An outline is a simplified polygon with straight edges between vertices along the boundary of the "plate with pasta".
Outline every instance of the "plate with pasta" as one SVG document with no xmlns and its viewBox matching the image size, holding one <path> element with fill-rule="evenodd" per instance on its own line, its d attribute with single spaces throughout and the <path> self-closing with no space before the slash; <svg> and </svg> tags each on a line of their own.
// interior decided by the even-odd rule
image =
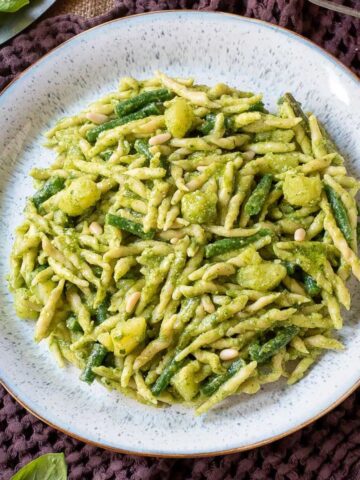
<svg viewBox="0 0 360 480">
<path fill-rule="evenodd" d="M 271 25 L 227 15 L 174 12 L 135 17 L 103 25 L 76 37 L 39 62 L 6 90 L 0 101 L 6 115 L 0 120 L 1 162 L 2 258 L 1 262 L 2 326 L 0 371 L 2 382 L 25 406 L 46 421 L 76 437 L 108 448 L 158 455 L 204 455 L 245 449 L 278 438 L 325 413 L 355 388 L 359 380 L 358 284 L 360 273 L 357 242 L 358 143 L 359 107 L 358 80 L 315 46 Z M 229 38 L 225 54 L 222 41 Z"/>
</svg>

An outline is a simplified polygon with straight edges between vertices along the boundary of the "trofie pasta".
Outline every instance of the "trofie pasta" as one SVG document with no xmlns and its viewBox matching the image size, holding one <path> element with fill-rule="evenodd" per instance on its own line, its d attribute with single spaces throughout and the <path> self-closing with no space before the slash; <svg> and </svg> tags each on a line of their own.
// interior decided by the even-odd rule
<svg viewBox="0 0 360 480">
<path fill-rule="evenodd" d="M 289 92 L 279 100 L 277 114 L 268 113 L 260 95 L 241 91 L 221 83 L 211 87 L 195 84 L 193 79 L 173 79 L 158 71 L 152 80 L 121 79 L 118 89 L 75 116 L 61 120 L 46 135 L 46 145 L 58 154 L 51 167 L 31 170 L 38 191 L 27 201 L 24 223 L 18 228 L 12 254 L 9 282 L 18 316 L 35 320 L 35 341 L 47 340 L 61 367 L 68 361 L 82 370 L 80 379 L 90 384 L 95 378 L 108 388 L 118 390 L 148 404 L 161 405 L 179 402 L 193 405 L 200 415 L 232 394 L 255 394 L 263 384 L 285 377 L 290 385 L 302 378 L 323 350 L 344 348 L 332 334 L 342 328 L 341 306 L 350 309 L 350 295 L 345 283 L 351 272 L 360 280 L 360 263 L 357 253 L 357 208 L 355 197 L 360 183 L 347 174 L 343 158 L 314 114 L 306 114 Z"/>
</svg>

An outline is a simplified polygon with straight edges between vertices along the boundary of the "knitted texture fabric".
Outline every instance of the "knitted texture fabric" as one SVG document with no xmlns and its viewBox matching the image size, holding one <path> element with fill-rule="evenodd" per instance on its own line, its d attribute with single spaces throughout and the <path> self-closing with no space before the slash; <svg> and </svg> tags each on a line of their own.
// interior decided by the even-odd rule
<svg viewBox="0 0 360 480">
<path fill-rule="evenodd" d="M 246 452 L 224 456 L 194 459 L 166 459 L 146 458 L 113 453 L 82 443 L 56 431 L 25 411 L 15 400 L 0 387 L 0 480 L 8 480 L 23 465 L 40 455 L 51 452 L 64 452 L 69 470 L 68 480 L 360 480 L 360 391 L 350 397 L 333 411 L 311 425 L 281 440 L 266 446 Z"/>
<path fill-rule="evenodd" d="M 199 459 L 154 459 L 111 453 L 75 440 L 51 428 L 24 410 L 4 389 L 0 386 L 0 480 L 9 480 L 14 473 L 25 464 L 40 455 L 51 452 L 64 452 L 69 469 L 69 480 L 333 480 L 360 480 L 360 392 L 354 394 L 332 412 L 306 428 L 270 445 L 239 454 Z M 118 17 L 155 10 L 179 9 L 216 10 L 230 12 L 264 20 L 290 29 L 308 37 L 334 55 L 360 76 L 360 20 L 321 9 L 304 0 L 116 0 L 112 9 L 107 13 L 91 19 L 86 19 L 76 15 L 67 14 L 44 20 L 19 35 L 0 48 L 0 90 L 22 71 L 55 47 L 75 35 L 93 26 Z M 360 0 L 354 0 L 351 5 L 360 8 Z M 337 0 L 341 3 L 349 4 L 348 0 Z"/>
<path fill-rule="evenodd" d="M 336 13 L 316 6 L 305 0 L 127 0 L 115 0 L 113 8 L 107 13 L 91 19 L 86 19 L 77 15 L 67 14 L 44 20 L 7 43 L 0 50 L 0 90 L 6 86 L 15 76 L 29 66 L 46 53 L 69 38 L 91 27 L 112 19 L 128 15 L 150 11 L 187 8 L 196 10 L 223 11 L 240 14 L 274 23 L 305 35 L 334 55 L 360 76 L 360 19 Z M 352 5 L 360 9 L 360 0 L 353 0 Z M 349 4 L 348 0 L 336 0 L 340 3 Z"/>
</svg>

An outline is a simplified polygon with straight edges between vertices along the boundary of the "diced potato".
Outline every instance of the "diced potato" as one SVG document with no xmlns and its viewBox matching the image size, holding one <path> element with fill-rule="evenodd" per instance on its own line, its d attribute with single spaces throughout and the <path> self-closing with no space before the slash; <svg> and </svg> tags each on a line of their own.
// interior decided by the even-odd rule
<svg viewBox="0 0 360 480">
<path fill-rule="evenodd" d="M 129 354 L 132 351 L 145 339 L 146 329 L 146 321 L 144 317 L 135 317 L 125 321 L 120 322 L 111 332 L 111 336 L 113 344 L 114 352 L 115 356 L 120 356 Z"/>
<path fill-rule="evenodd" d="M 198 190 L 186 194 L 182 197 L 181 204 L 181 212 L 184 219 L 192 223 L 204 224 L 213 222 L 216 218 L 216 213 L 217 195 L 212 192 L 204 192 Z"/>
<path fill-rule="evenodd" d="M 188 131 L 191 127 L 193 122 L 194 116 L 192 109 L 185 99 L 181 98 L 177 98 L 171 103 L 170 107 L 165 110 L 165 119 L 166 127 L 173 137 L 178 138 L 183 138 Z"/>
<path fill-rule="evenodd" d="M 199 391 L 199 387 L 195 380 L 196 378 L 196 374 L 200 369 L 200 363 L 196 360 L 190 362 L 177 372 L 172 378 L 171 383 L 180 395 L 185 401 L 191 401 Z"/>
<path fill-rule="evenodd" d="M 317 177 L 307 177 L 303 175 L 286 175 L 283 186 L 283 190 L 285 198 L 290 204 L 298 206 L 310 206 L 319 203 L 322 189 L 321 180 Z"/>
<path fill-rule="evenodd" d="M 285 277 L 287 273 L 286 268 L 282 265 L 269 262 L 265 262 L 257 265 L 249 265 L 239 269 L 237 275 L 237 282 L 241 287 L 246 288 L 263 291 L 273 290 Z"/>
<path fill-rule="evenodd" d="M 80 177 L 74 180 L 73 180 L 69 187 L 64 191 L 59 200 L 59 208 L 70 216 L 76 216 L 81 214 L 88 208 L 95 204 L 100 199 L 100 193 L 95 182 L 86 177 Z"/>
<path fill-rule="evenodd" d="M 260 255 L 253 246 L 250 246 L 246 248 L 236 257 L 235 258 L 234 263 L 238 266 L 242 266 L 259 264 L 263 261 Z"/>
<path fill-rule="evenodd" d="M 40 306 L 32 300 L 31 295 L 28 289 L 23 288 L 19 288 L 14 292 L 15 308 L 16 313 L 20 318 L 27 319 L 37 319 L 39 314 Z"/>
<path fill-rule="evenodd" d="M 112 338 L 109 332 L 106 332 L 99 334 L 97 340 L 103 345 L 104 345 L 107 350 L 111 352 L 115 351 L 114 350 L 114 346 Z"/>
</svg>

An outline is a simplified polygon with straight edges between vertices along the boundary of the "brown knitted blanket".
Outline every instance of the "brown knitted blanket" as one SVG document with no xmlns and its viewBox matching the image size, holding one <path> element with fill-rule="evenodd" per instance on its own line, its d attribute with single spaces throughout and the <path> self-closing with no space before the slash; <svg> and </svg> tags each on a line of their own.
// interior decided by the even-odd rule
<svg viewBox="0 0 360 480">
<path fill-rule="evenodd" d="M 295 31 L 308 37 L 334 55 L 360 76 L 360 20 L 323 9 L 312 4 L 306 0 L 115 0 L 113 8 L 107 13 L 91 19 L 87 19 L 73 14 L 60 15 L 43 21 L 19 35 L 4 46 L 0 48 L 0 91 L 7 84 L 19 73 L 57 45 L 77 34 L 91 27 L 117 17 L 157 10 L 179 9 L 190 8 L 200 10 L 215 10 L 231 12 L 271 22 Z M 340 3 L 347 3 L 360 9 L 360 0 L 336 0 Z"/>
<path fill-rule="evenodd" d="M 165 459 L 145 458 L 112 453 L 79 442 L 47 426 L 27 412 L 0 386 L 0 480 L 8 480 L 24 464 L 42 454 L 52 452 L 64 452 L 69 468 L 69 480 L 310 480 L 360 480 L 360 393 L 355 393 L 331 413 L 300 431 L 270 445 L 239 454 L 201 459 Z M 203 10 L 220 10 L 257 18 L 277 24 L 307 36 L 333 54 L 360 76 L 360 20 L 345 16 L 319 8 L 304 0 L 115 0 L 113 8 L 106 14 L 88 20 L 77 15 L 67 14 L 43 20 L 0 48 L 0 91 L 19 73 L 57 45 L 88 28 L 114 18 L 146 11 L 187 8 Z M 360 0 L 337 0 L 360 9 Z"/>
</svg>

